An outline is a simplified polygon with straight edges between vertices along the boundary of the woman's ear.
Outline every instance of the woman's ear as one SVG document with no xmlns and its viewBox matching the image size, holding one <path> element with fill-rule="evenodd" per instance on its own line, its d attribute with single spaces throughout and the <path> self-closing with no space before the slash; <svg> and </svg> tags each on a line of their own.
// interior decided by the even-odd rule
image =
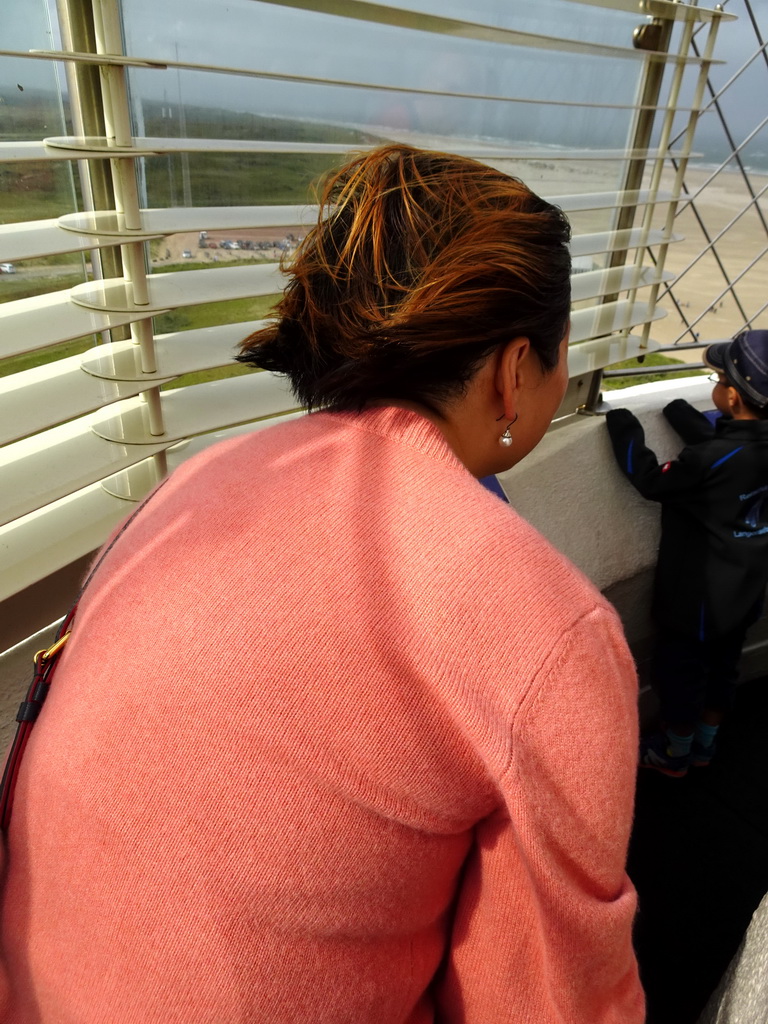
<svg viewBox="0 0 768 1024">
<path fill-rule="evenodd" d="M 504 414 L 509 420 L 514 419 L 517 409 L 517 399 L 526 376 L 528 361 L 532 351 L 530 341 L 527 336 L 517 336 L 499 349 L 495 381 L 497 390 L 503 402 Z"/>
</svg>

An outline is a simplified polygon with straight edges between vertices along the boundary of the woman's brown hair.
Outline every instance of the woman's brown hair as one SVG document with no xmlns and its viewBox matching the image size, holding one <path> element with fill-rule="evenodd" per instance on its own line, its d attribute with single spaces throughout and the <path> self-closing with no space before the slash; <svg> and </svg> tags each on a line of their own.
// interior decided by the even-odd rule
<svg viewBox="0 0 768 1024">
<path fill-rule="evenodd" d="M 554 368 L 570 316 L 570 226 L 562 211 L 534 194 L 521 181 L 473 160 L 404 146 L 388 146 L 364 154 L 329 177 L 322 188 L 320 220 L 300 245 L 288 268 L 290 280 L 275 310 L 277 321 L 244 339 L 238 360 L 289 376 L 298 401 L 310 408 L 361 409 L 372 399 L 409 399 L 439 411 L 441 403 L 460 394 L 484 357 L 497 346 L 517 336 L 528 336 L 545 370 Z"/>
</svg>

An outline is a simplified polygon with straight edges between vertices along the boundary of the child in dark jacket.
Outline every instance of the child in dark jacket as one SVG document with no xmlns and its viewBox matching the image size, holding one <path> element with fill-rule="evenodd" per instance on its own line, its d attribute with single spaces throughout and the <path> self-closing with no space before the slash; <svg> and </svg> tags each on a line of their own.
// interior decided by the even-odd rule
<svg viewBox="0 0 768 1024">
<path fill-rule="evenodd" d="M 747 629 L 760 616 L 768 574 L 768 330 L 752 330 L 738 335 L 733 341 L 710 345 L 703 359 L 718 374 L 712 400 L 722 415 L 713 426 L 707 417 L 682 400 L 673 401 L 662 411 L 687 445 L 676 459 L 660 466 L 653 452 L 645 445 L 643 429 L 634 415 L 624 408 L 608 412 L 606 419 L 617 461 L 642 496 L 662 504 L 661 535 L 652 608 L 658 631 L 653 673 L 661 703 L 662 731 L 641 740 L 640 763 L 671 776 L 684 777 L 690 765 L 707 766 L 713 757 L 718 727 L 731 700 L 738 673 L 738 665 Z"/>
</svg>

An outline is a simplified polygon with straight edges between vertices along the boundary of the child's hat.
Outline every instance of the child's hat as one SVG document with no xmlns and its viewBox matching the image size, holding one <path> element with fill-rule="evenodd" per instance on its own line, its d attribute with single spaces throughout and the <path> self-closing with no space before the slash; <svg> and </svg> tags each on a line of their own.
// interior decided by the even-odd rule
<svg viewBox="0 0 768 1024">
<path fill-rule="evenodd" d="M 713 344 L 707 347 L 704 353 L 704 362 L 713 369 L 723 374 L 748 402 L 761 408 L 768 406 L 768 330 L 747 330 L 736 336 L 732 341 Z"/>
</svg>

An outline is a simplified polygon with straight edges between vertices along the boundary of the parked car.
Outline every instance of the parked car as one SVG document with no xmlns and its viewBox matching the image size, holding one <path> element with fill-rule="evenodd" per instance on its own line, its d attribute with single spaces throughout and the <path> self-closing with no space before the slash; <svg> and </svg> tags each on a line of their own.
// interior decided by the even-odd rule
<svg viewBox="0 0 768 1024">
<path fill-rule="evenodd" d="M 16 274 L 16 269 L 13 263 L 6 262 L 4 263 L 0 263 L 0 273 L 9 274 Z"/>
<path fill-rule="evenodd" d="M 186 259 L 190 259 L 193 258 L 193 253 L 189 250 L 184 250 L 182 253 L 182 257 Z"/>
</svg>

